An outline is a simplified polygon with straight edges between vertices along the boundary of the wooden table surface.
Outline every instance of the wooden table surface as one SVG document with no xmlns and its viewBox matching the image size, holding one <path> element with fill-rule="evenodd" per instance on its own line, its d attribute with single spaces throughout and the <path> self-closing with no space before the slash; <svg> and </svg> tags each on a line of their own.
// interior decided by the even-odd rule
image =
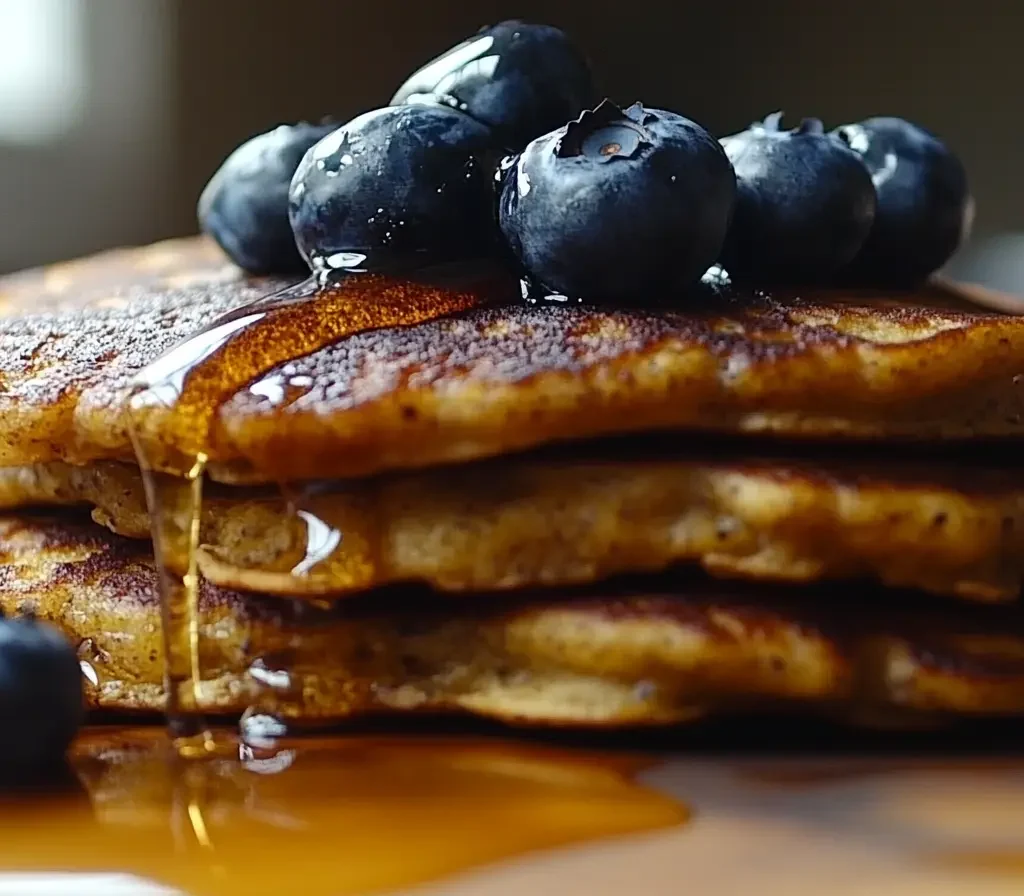
<svg viewBox="0 0 1024 896">
<path fill-rule="evenodd" d="M 378 733 L 297 739 L 266 747 L 241 745 L 229 738 L 209 761 L 178 762 L 159 727 L 87 731 L 75 746 L 69 779 L 48 791 L 7 794 L 0 803 L 0 895 L 85 894 L 331 894 L 389 893 L 428 896 L 590 896 L 703 894 L 929 896 L 1024 894 L 1024 758 L 1012 737 L 996 750 L 920 737 L 915 742 L 844 750 L 838 746 L 728 750 L 713 744 L 685 744 L 671 751 L 627 749 L 629 738 L 602 745 L 446 734 L 427 737 Z"/>
</svg>

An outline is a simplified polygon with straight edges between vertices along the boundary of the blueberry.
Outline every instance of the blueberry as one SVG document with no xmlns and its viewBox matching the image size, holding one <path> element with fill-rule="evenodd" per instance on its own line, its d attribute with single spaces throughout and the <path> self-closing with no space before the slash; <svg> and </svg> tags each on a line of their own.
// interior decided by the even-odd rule
<svg viewBox="0 0 1024 896">
<path fill-rule="evenodd" d="M 5 733 L 0 745 L 0 773 L 5 777 L 29 776 L 58 765 L 82 721 L 84 711 L 82 689 L 82 676 L 75 652 L 62 634 L 53 627 L 30 618 L 0 619 L 0 725 Z"/>
<path fill-rule="evenodd" d="M 335 269 L 410 267 L 486 255 L 498 244 L 494 219 L 490 154 L 493 137 L 489 129 L 457 110 L 438 106 L 410 105 L 375 110 L 361 115 L 324 138 L 306 153 L 295 174 L 290 188 L 289 215 L 298 248 L 315 274 Z"/>
<path fill-rule="evenodd" d="M 624 111 L 606 100 L 594 110 L 584 112 L 579 119 L 530 143 L 506 173 L 499 204 L 499 223 L 506 240 L 530 278 L 554 293 L 597 301 L 657 298 L 693 285 L 714 262 L 726 232 L 735 195 L 734 175 L 719 143 L 697 124 L 672 112 L 645 108 L 638 103 Z"/>
<path fill-rule="evenodd" d="M 853 278 L 872 282 L 907 285 L 922 280 L 945 263 L 967 235 L 973 210 L 965 169 L 957 157 L 937 138 L 926 130 L 900 118 L 876 117 L 859 123 L 841 126 L 832 133 L 859 155 L 873 180 L 878 199 L 878 211 L 867 241 L 849 269 Z"/>
<path fill-rule="evenodd" d="M 198 217 L 201 229 L 213 237 L 235 263 L 253 274 L 290 273 L 304 271 L 304 263 L 295 245 L 288 219 L 288 187 L 298 163 L 310 147 L 336 128 L 338 124 L 312 125 L 303 123 L 292 126 L 285 125 L 252 138 L 237 149 L 226 159 L 204 189 L 198 204 Z"/>
<path fill-rule="evenodd" d="M 390 101 L 392 105 L 410 102 L 438 102 L 462 110 L 493 129 L 507 150 L 519 150 L 531 140 L 560 126 L 594 104 L 597 98 L 592 75 L 586 58 L 561 30 L 553 27 L 512 20 L 482 29 L 477 35 L 457 45 L 410 76 Z"/>
<path fill-rule="evenodd" d="M 875 193 L 871 180 L 856 154 L 825 134 L 820 120 L 808 119 L 793 131 L 780 130 L 782 113 L 775 113 L 746 131 L 721 140 L 736 173 L 738 193 L 735 212 L 722 257 L 725 266 L 737 280 L 764 282 L 825 282 L 853 259 L 867 238 L 875 212 Z"/>
</svg>

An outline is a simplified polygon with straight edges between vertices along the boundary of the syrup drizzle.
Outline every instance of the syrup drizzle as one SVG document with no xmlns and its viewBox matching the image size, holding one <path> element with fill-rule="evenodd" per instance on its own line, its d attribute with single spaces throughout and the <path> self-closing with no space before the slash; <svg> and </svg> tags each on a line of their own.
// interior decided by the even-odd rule
<svg viewBox="0 0 1024 896">
<path fill-rule="evenodd" d="M 217 425 L 219 408 L 243 389 L 255 391 L 281 410 L 313 384 L 296 382 L 277 370 L 288 362 L 365 331 L 410 326 L 515 299 L 513 277 L 492 267 L 430 269 L 415 280 L 371 272 L 334 272 L 338 279 L 313 278 L 234 309 L 158 359 L 140 373 L 129 403 L 129 419 L 137 459 L 144 478 L 161 585 L 168 721 L 184 753 L 203 753 L 213 748 L 202 721 L 203 692 L 199 637 L 200 579 L 197 568 L 204 475 L 209 459 L 217 456 L 218 440 L 227 438 Z M 344 539 L 344 534 L 302 506 L 301 491 L 289 510 L 306 525 L 306 550 L 290 571 L 293 576 L 313 576 Z M 254 710 L 269 713 L 288 697 L 287 688 L 266 687 L 267 699 Z M 712 268 L 701 287 L 714 293 L 728 289 L 728 275 Z M 520 300 L 568 302 L 568 297 L 542 295 L 528 283 Z M 166 559 L 184 553 L 184 572 L 175 572 Z M 98 677 L 100 669 L 85 656 L 83 671 Z"/>
<path fill-rule="evenodd" d="M 145 483 L 156 560 L 160 573 L 168 723 L 182 754 L 201 755 L 215 748 L 200 712 L 203 703 L 199 635 L 200 579 L 197 568 L 204 474 L 217 445 L 217 412 L 224 403 L 255 381 L 270 389 L 274 377 L 262 378 L 276 367 L 361 332 L 414 325 L 496 303 L 503 293 L 490 269 L 435 269 L 412 281 L 374 273 L 346 274 L 335 280 L 311 279 L 233 310 L 160 357 L 139 374 L 130 397 L 129 414 L 133 445 Z M 293 575 L 308 575 L 344 536 L 316 519 L 304 517 L 308 533 L 306 558 L 294 568 Z M 178 573 L 166 562 L 178 548 L 186 551 L 185 573 Z"/>
</svg>

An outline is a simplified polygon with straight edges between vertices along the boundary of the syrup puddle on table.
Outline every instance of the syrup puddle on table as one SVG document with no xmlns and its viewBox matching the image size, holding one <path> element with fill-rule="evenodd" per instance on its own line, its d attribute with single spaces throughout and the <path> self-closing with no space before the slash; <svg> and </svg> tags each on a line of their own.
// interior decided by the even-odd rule
<svg viewBox="0 0 1024 896">
<path fill-rule="evenodd" d="M 203 755 L 216 748 L 202 716 L 199 600 L 200 578 L 197 566 L 206 466 L 215 449 L 217 411 L 241 389 L 260 383 L 263 396 L 279 413 L 313 384 L 259 379 L 282 364 L 363 332 L 409 326 L 506 301 L 500 273 L 491 267 L 460 267 L 429 270 L 413 281 L 366 273 L 342 275 L 329 282 L 312 279 L 235 309 L 166 353 L 139 374 L 129 400 L 132 438 L 145 486 L 160 584 L 165 655 L 166 715 L 182 755 Z M 322 531 L 316 519 L 305 519 L 311 546 L 304 561 L 297 564 L 292 575 L 305 575 L 344 538 L 342 532 Z M 184 564 L 169 563 L 171 556 L 185 556 Z"/>
<path fill-rule="evenodd" d="M 633 757 L 471 739 L 359 736 L 284 740 L 264 750 L 218 735 L 216 752 L 199 761 L 180 758 L 160 728 L 86 731 L 73 748 L 72 765 L 82 786 L 30 798 L 6 797 L 3 812 L 18 823 L 6 826 L 0 845 L 0 893 L 7 874 L 60 871 L 83 875 L 115 872 L 195 896 L 297 892 L 338 896 L 394 891 L 540 850 L 682 825 L 689 815 L 681 804 L 633 781 L 643 762 Z"/>
<path fill-rule="evenodd" d="M 289 738 L 259 747 L 224 734 L 203 761 L 181 759 L 160 727 L 87 730 L 72 747 L 70 781 L 44 791 L 0 796 L 0 818 L 9 819 L 0 842 L 0 894 L 245 894 L 377 894 L 449 896 L 522 896 L 527 893 L 585 893 L 597 896 L 741 893 L 919 896 L 1009 896 L 1020 892 L 1024 846 L 1024 761 L 1019 756 L 931 754 L 788 755 L 754 749 L 722 759 L 720 748 L 668 753 L 648 736 L 646 753 L 496 740 L 464 726 L 427 738 L 412 731 Z M 755 746 L 765 735 L 747 729 Z"/>
</svg>

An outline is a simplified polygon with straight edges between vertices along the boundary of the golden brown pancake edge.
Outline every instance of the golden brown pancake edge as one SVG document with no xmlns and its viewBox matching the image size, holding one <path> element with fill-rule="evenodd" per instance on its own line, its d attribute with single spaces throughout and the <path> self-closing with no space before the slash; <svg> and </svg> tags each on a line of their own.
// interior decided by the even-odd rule
<svg viewBox="0 0 1024 896">
<path fill-rule="evenodd" d="M 282 406 L 269 400 L 266 390 L 243 389 L 218 410 L 209 443 L 212 476 L 222 478 L 259 475 L 269 480 L 364 476 L 385 469 L 463 461 L 562 440 L 664 428 L 863 440 L 1017 438 L 1024 428 L 1024 319 L 983 311 L 938 288 L 908 294 L 741 295 L 686 309 L 610 309 L 509 305 L 403 327 L 364 333 L 262 373 L 262 382 L 303 383 Z M 125 408 L 126 387 L 145 364 L 228 309 L 273 291 L 281 281 L 247 280 L 203 240 L 183 240 L 118 252 L 0 280 L 0 463 L 11 466 L 62 459 L 72 463 L 132 459 Z M 155 439 L 167 444 L 164 466 L 179 467 L 172 424 L 158 417 L 151 422 Z"/>
<path fill-rule="evenodd" d="M 1024 714 L 1024 621 L 1018 608 L 976 607 L 920 601 L 904 591 L 884 595 L 869 586 L 849 587 L 828 602 L 813 590 L 713 585 L 698 577 L 622 581 L 583 589 L 552 589 L 485 601 L 424 602 L 404 591 L 372 593 L 329 609 L 204 585 L 201 598 L 202 709 L 232 715 L 271 696 L 276 710 L 299 721 L 328 721 L 372 715 L 454 711 L 525 724 L 555 724 L 573 727 L 663 725 L 716 713 L 778 707 L 839 716 L 851 721 L 909 725 L 967 716 Z M 0 604 L 6 613 L 30 611 L 62 628 L 79 647 L 91 706 L 153 713 L 162 707 L 162 645 L 155 569 L 146 543 L 123 539 L 65 514 L 0 519 Z"/>
</svg>

